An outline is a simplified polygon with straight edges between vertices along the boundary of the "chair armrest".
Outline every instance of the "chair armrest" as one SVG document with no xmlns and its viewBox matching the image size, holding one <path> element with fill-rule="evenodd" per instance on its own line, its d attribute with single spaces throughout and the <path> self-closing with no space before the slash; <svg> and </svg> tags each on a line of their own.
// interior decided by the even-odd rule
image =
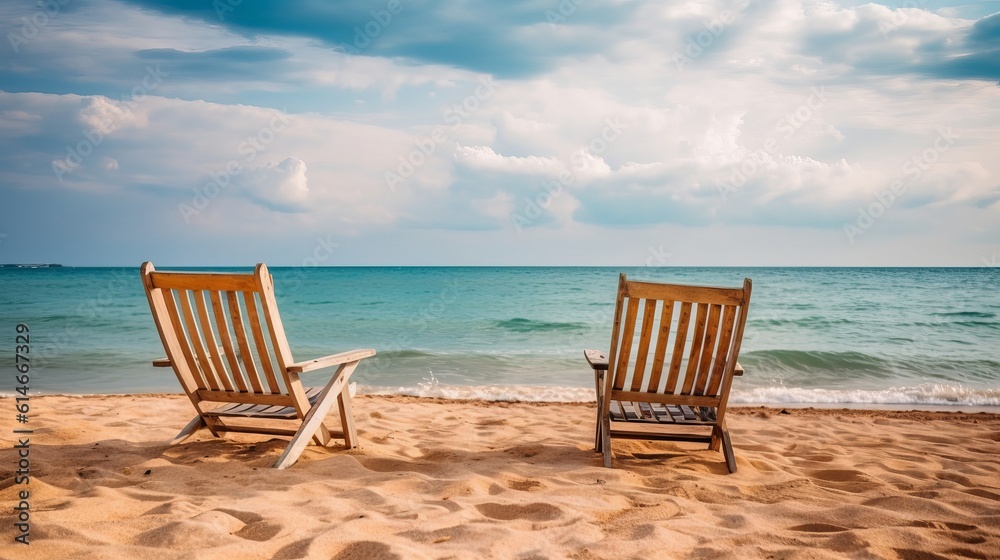
<svg viewBox="0 0 1000 560">
<path fill-rule="evenodd" d="M 358 361 L 376 354 L 375 349 L 359 349 L 354 350 L 292 364 L 287 367 L 288 373 L 301 373 L 332 366 Z"/>
<path fill-rule="evenodd" d="M 735 377 L 736 376 L 742 376 L 744 373 L 744 369 L 742 365 L 737 361 L 734 372 Z"/>
<path fill-rule="evenodd" d="M 587 349 L 583 351 L 588 363 L 593 370 L 608 370 L 608 358 L 603 352 L 591 349 Z"/>
</svg>

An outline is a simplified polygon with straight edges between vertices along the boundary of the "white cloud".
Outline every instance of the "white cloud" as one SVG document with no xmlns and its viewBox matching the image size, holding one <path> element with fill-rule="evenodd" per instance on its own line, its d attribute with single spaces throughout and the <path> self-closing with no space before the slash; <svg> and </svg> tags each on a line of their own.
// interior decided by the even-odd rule
<svg viewBox="0 0 1000 560">
<path fill-rule="evenodd" d="M 488 146 L 458 146 L 455 153 L 456 160 L 464 165 L 475 169 L 513 173 L 555 176 L 565 169 L 564 164 L 556 158 L 535 156 L 521 157 L 499 155 Z"/>
<path fill-rule="evenodd" d="M 269 162 L 264 165 L 250 168 L 235 176 L 233 183 L 233 187 L 249 198 L 271 209 L 284 212 L 303 212 L 308 208 L 309 200 L 308 180 L 306 174 L 307 168 L 305 162 L 295 158 L 288 158 L 279 163 Z"/>
<path fill-rule="evenodd" d="M 145 126 L 147 117 L 143 114 L 137 114 L 135 110 L 138 104 L 122 101 L 114 101 L 103 96 L 91 96 L 82 99 L 83 105 L 79 112 L 78 118 L 80 123 L 87 129 L 104 134 L 108 134 L 127 126 Z"/>
<path fill-rule="evenodd" d="M 499 222 L 505 222 L 514 210 L 515 206 L 512 198 L 510 194 L 503 192 L 498 192 L 493 197 L 474 199 L 470 202 L 470 206 L 482 215 L 489 217 Z"/>
</svg>

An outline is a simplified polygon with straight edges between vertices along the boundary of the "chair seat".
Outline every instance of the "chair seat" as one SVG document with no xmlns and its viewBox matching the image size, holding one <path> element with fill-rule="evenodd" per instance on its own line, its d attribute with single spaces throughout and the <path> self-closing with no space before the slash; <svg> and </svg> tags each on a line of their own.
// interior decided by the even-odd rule
<svg viewBox="0 0 1000 560">
<path fill-rule="evenodd" d="M 206 416 L 281 419 L 297 419 L 295 407 L 239 403 L 230 403 L 207 412 Z M 311 406 L 315 404 L 323 388 L 319 387 L 304 387 L 306 395 Z"/>
<path fill-rule="evenodd" d="M 692 407 L 681 405 L 665 405 L 657 403 L 637 402 L 611 400 L 610 410 L 611 420 L 617 422 L 660 424 L 707 425 L 715 425 L 717 418 L 717 409 L 713 407 L 696 406 Z"/>
</svg>

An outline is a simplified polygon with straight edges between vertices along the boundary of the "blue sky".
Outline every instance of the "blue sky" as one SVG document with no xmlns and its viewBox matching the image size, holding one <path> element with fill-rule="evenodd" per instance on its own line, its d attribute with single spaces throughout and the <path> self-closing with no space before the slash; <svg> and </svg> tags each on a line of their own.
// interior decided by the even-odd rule
<svg viewBox="0 0 1000 560">
<path fill-rule="evenodd" d="M 564 0 L 505 2 L 390 0 L 363 3 L 133 0 L 52 0 L 0 4 L 0 262 L 58 262 L 69 265 L 247 265 L 262 261 L 275 265 L 862 265 L 995 266 L 1000 249 L 1000 2 L 903 1 L 890 4 L 801 0 L 704 0 L 683 2 Z"/>
</svg>

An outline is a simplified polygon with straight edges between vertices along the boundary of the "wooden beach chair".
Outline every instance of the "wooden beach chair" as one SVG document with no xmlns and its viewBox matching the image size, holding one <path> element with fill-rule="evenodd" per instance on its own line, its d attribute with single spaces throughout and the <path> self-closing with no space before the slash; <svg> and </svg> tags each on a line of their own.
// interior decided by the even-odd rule
<svg viewBox="0 0 1000 560">
<path fill-rule="evenodd" d="M 204 427 L 217 437 L 224 432 L 244 432 L 293 437 L 273 467 L 281 469 L 293 465 L 311 439 L 320 445 L 329 445 L 332 436 L 343 438 L 348 449 L 357 447 L 358 441 L 352 415 L 348 382 L 359 361 L 376 353 L 370 349 L 360 349 L 296 363 L 292 357 L 275 301 L 272 278 L 264 264 L 258 264 L 252 273 L 157 272 L 149 261 L 141 266 L 141 275 L 152 314 L 167 356 L 152 363 L 159 367 L 172 367 L 198 414 L 170 443 L 177 444 Z M 324 387 L 303 388 L 299 375 L 313 370 L 337 367 Z M 333 433 L 322 423 L 335 401 L 338 405 L 342 430 Z"/>
<path fill-rule="evenodd" d="M 751 280 L 745 279 L 742 288 L 723 288 L 628 281 L 625 274 L 620 274 L 610 349 L 607 354 L 597 350 L 585 350 L 585 357 L 594 371 L 598 405 L 595 450 L 603 453 L 604 465 L 611 468 L 612 455 L 611 438 L 705 442 L 713 450 L 722 449 L 729 472 L 735 472 L 737 468 L 725 420 L 726 405 L 734 375 L 742 375 L 744 369 L 737 363 L 751 294 Z"/>
</svg>

